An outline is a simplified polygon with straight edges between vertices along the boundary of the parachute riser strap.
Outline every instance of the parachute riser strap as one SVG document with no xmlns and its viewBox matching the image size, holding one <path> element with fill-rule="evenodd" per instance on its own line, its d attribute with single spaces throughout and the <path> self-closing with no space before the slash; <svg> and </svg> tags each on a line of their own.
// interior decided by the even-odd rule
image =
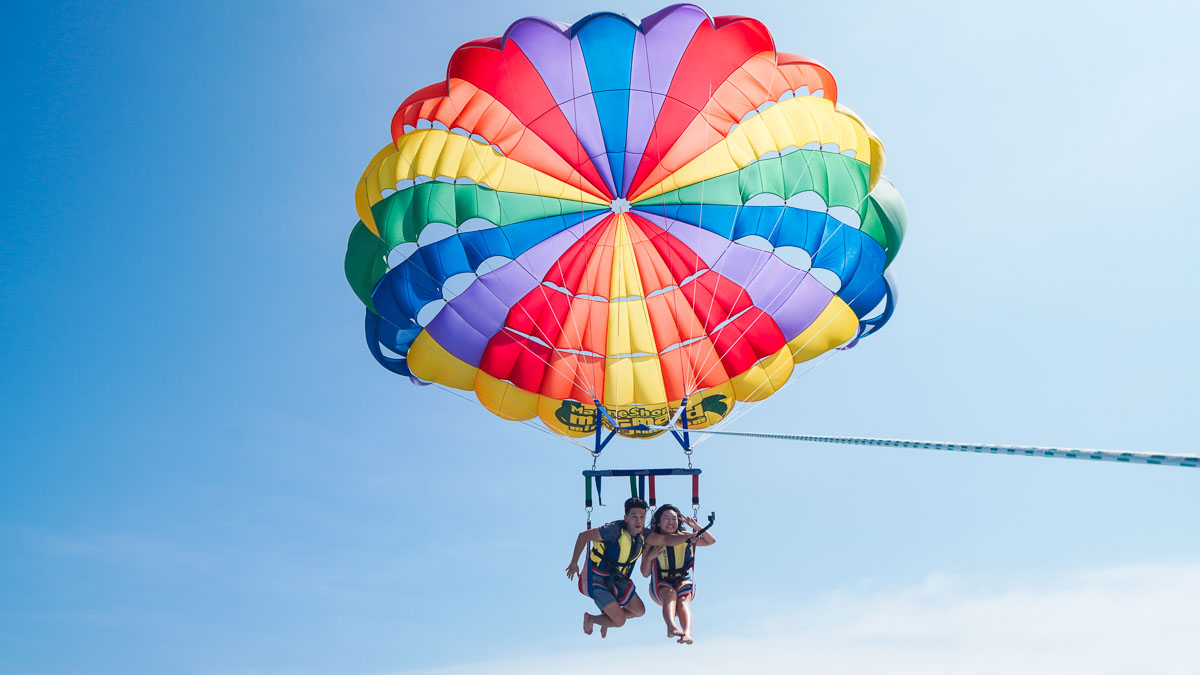
<svg viewBox="0 0 1200 675">
<path fill-rule="evenodd" d="M 592 497 L 592 477 L 585 475 L 585 509 L 587 525 L 586 529 L 591 529 L 591 514 L 593 506 Z"/>
<path fill-rule="evenodd" d="M 682 425 L 682 434 L 675 427 L 658 427 L 645 424 L 638 424 L 626 426 L 619 425 L 602 405 L 595 398 L 593 402 L 596 407 L 595 424 L 595 450 L 591 451 L 593 456 L 597 456 L 619 431 L 639 431 L 668 430 L 689 456 L 692 451 L 688 434 L 686 415 L 683 416 Z M 602 420 L 607 420 L 610 426 L 607 436 L 603 435 L 603 430 Z M 686 397 L 682 402 L 681 412 L 686 406 Z"/>
<path fill-rule="evenodd" d="M 1140 464 L 1189 467 L 1200 467 L 1200 456 L 1081 449 L 981 444 L 968 444 L 890 439 L 847 437 L 809 436 L 805 435 L 706 430 L 692 432 L 713 435 L 855 445 L 998 454 L 1037 457 L 1047 457 Z"/>
<path fill-rule="evenodd" d="M 671 434 L 682 448 L 689 459 L 689 469 L 691 466 L 691 462 L 690 458 L 692 450 L 690 441 L 689 430 L 686 411 L 688 398 L 684 397 L 681 401 L 681 405 L 674 418 L 669 422 L 665 428 L 669 429 Z M 677 419 L 681 426 L 677 429 L 674 425 Z"/>
<path fill-rule="evenodd" d="M 680 420 L 682 428 L 682 443 L 685 453 L 688 457 L 689 465 L 689 469 L 691 466 L 691 459 L 692 447 L 691 447 L 688 422 L 686 411 L 688 399 L 685 395 L 681 402 L 681 409 L 683 413 Z"/>
<path fill-rule="evenodd" d="M 692 497 L 693 517 L 698 519 L 699 499 L 699 474 L 692 474 Z"/>
<path fill-rule="evenodd" d="M 594 469 L 596 460 L 602 451 L 614 437 L 617 431 L 615 423 L 613 428 L 605 437 L 602 422 L 601 424 L 602 417 L 608 417 L 604 411 L 598 400 L 593 400 L 596 406 L 595 421 L 595 449 L 590 451 L 593 457 L 593 467 Z"/>
</svg>

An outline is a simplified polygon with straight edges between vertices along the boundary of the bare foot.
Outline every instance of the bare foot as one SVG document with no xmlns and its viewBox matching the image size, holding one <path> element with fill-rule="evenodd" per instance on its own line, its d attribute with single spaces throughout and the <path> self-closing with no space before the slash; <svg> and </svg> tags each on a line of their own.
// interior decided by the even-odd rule
<svg viewBox="0 0 1200 675">
<path fill-rule="evenodd" d="M 677 642 L 681 644 L 693 644 L 693 639 L 690 633 L 683 633 Z"/>
<path fill-rule="evenodd" d="M 583 619 L 583 632 L 587 635 L 591 635 L 593 632 L 593 617 L 589 614 L 585 612 Z M 602 627 L 602 636 L 604 631 Z"/>
<path fill-rule="evenodd" d="M 669 625 L 667 629 L 667 638 L 680 637 L 684 635 L 683 631 L 673 625 Z"/>
<path fill-rule="evenodd" d="M 600 633 L 602 639 L 606 638 L 608 627 L 606 626 L 601 626 Z"/>
</svg>

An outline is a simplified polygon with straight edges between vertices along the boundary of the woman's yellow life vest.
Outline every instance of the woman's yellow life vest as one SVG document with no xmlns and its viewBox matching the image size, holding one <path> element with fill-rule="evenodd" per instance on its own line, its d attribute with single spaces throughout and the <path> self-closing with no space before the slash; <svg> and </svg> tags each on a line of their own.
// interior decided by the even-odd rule
<svg viewBox="0 0 1200 675">
<path fill-rule="evenodd" d="M 657 559 L 660 576 L 666 579 L 683 578 L 694 564 L 694 544 L 686 542 L 671 546 L 664 546 L 658 555 Z"/>
<path fill-rule="evenodd" d="M 636 536 L 632 535 L 622 527 L 617 545 L 611 548 L 602 541 L 592 543 L 589 559 L 598 569 L 602 573 L 608 574 L 614 571 L 625 577 L 630 576 L 634 563 L 641 554 L 645 538 L 640 534 Z"/>
</svg>

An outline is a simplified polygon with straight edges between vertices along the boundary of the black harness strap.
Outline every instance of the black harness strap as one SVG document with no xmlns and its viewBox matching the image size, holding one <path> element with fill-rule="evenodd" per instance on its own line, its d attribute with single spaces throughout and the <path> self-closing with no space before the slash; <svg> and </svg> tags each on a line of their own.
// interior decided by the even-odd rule
<svg viewBox="0 0 1200 675">
<path fill-rule="evenodd" d="M 694 544 L 688 543 L 686 550 L 692 554 L 690 559 L 680 567 L 676 559 L 674 546 L 666 546 L 665 549 L 667 555 L 669 570 L 665 570 L 660 566 L 659 571 L 662 579 L 673 582 L 684 578 L 694 565 L 695 560 L 694 555 Z"/>
<path fill-rule="evenodd" d="M 625 577 L 630 577 L 634 563 L 642 553 L 644 542 L 644 535 L 640 534 L 636 536 L 631 535 L 630 557 L 628 563 L 620 563 L 617 558 L 620 548 L 619 537 L 617 542 L 610 544 L 604 541 L 604 548 L 599 565 L 601 573 L 609 574 L 616 572 Z M 617 553 L 612 553 L 615 547 Z"/>
</svg>

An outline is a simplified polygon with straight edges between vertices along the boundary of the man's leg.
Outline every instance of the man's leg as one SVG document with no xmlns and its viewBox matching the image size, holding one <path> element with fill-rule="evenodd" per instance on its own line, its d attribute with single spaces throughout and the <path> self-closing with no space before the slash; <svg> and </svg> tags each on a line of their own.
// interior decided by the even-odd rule
<svg viewBox="0 0 1200 675">
<path fill-rule="evenodd" d="M 627 617 L 627 609 L 620 607 L 618 602 L 614 601 L 604 606 L 601 614 L 594 615 L 585 612 L 583 628 L 585 634 L 591 635 L 594 626 L 601 626 L 601 636 L 606 637 L 607 629 L 623 626 Z"/>
<path fill-rule="evenodd" d="M 635 618 L 644 615 L 645 611 L 645 607 L 640 597 L 635 594 L 623 609 L 627 618 Z"/>
</svg>

